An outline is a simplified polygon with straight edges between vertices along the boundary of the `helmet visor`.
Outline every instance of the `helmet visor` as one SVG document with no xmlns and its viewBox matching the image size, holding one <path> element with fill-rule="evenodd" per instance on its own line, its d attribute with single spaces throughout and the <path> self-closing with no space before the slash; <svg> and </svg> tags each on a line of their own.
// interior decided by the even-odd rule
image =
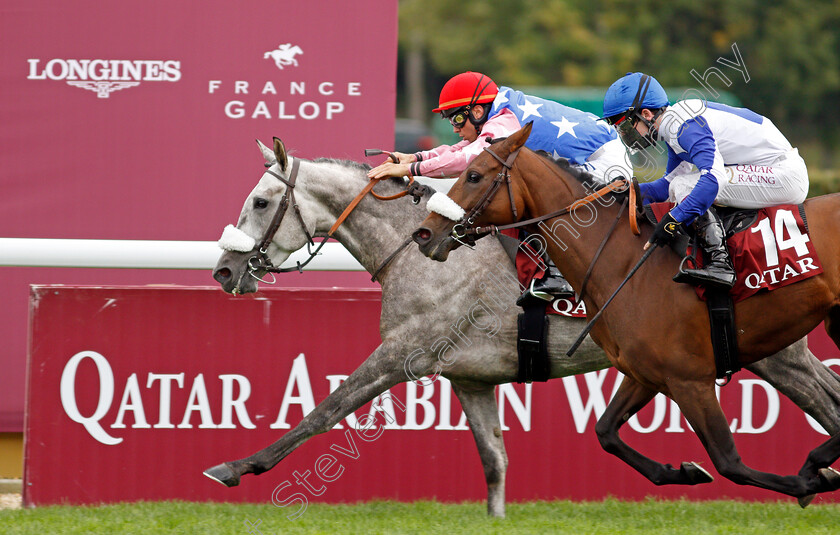
<svg viewBox="0 0 840 535">
<path fill-rule="evenodd" d="M 631 154 L 634 154 L 640 150 L 646 149 L 652 145 L 651 141 L 647 137 L 640 134 L 636 129 L 637 118 L 628 114 L 623 116 L 612 123 L 616 129 L 622 141 L 627 147 Z"/>
</svg>

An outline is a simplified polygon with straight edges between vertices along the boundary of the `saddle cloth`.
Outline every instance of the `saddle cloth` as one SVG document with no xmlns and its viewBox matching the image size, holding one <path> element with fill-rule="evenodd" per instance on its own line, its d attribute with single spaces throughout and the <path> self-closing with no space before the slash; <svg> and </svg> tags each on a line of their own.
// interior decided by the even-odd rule
<svg viewBox="0 0 840 535">
<path fill-rule="evenodd" d="M 526 243 L 520 243 L 519 248 L 516 253 L 515 261 L 519 283 L 522 289 L 530 287 L 531 280 L 540 278 L 545 275 L 545 267 L 541 260 L 538 262 L 534 260 L 539 257 L 530 245 Z M 567 317 L 586 318 L 586 312 L 584 303 L 577 300 L 577 295 L 573 298 L 556 298 L 546 305 L 546 314 L 561 315 Z M 530 255 L 522 250 L 526 248 L 530 251 Z M 515 229 L 511 229 L 503 232 L 508 232 L 513 231 L 515 234 Z"/>
<path fill-rule="evenodd" d="M 736 285 L 729 291 L 734 303 L 743 300 L 762 290 L 771 291 L 806 279 L 821 273 L 823 270 L 809 235 L 803 205 L 780 205 L 756 210 L 756 218 L 750 226 L 737 230 L 731 236 L 727 230 L 727 244 L 737 276 Z M 674 206 L 670 203 L 653 203 L 650 207 L 658 220 Z M 698 266 L 702 266 L 702 254 L 694 254 Z M 697 287 L 698 297 L 704 298 L 705 288 Z"/>
</svg>

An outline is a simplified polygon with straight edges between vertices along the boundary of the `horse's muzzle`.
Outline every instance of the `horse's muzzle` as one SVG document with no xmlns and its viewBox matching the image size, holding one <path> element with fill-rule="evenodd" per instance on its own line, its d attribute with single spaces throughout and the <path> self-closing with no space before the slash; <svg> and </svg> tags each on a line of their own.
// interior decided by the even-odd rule
<svg viewBox="0 0 840 535">
<path fill-rule="evenodd" d="M 421 253 L 430 258 L 437 261 L 445 261 L 451 249 L 456 248 L 458 245 L 449 234 L 442 237 L 436 237 L 434 232 L 430 229 L 425 227 L 419 227 L 412 235 L 412 239 L 419 245 L 419 249 Z"/>
</svg>

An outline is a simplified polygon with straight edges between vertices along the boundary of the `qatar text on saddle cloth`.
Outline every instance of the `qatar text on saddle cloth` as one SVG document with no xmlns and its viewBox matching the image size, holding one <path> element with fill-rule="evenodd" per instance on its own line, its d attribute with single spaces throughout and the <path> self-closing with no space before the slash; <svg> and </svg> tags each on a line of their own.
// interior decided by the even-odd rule
<svg viewBox="0 0 840 535">
<path fill-rule="evenodd" d="M 735 234 L 726 241 L 737 276 L 736 282 L 730 293 L 734 303 L 747 298 L 762 290 L 771 291 L 820 274 L 823 270 L 809 236 L 807 226 L 797 205 L 788 204 L 759 209 L 755 222 L 748 228 Z M 666 202 L 650 204 L 658 220 L 675 205 Z M 698 286 L 697 293 L 702 300 L 704 294 L 704 288 Z M 696 255 L 699 266 L 703 261 Z"/>
</svg>

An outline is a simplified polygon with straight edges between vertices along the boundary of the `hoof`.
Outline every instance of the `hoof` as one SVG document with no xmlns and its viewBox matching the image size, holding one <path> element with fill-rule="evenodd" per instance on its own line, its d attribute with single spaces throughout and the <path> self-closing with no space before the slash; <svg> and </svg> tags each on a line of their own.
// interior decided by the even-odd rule
<svg viewBox="0 0 840 535">
<path fill-rule="evenodd" d="M 681 471 L 689 480 L 690 484 L 694 485 L 698 484 L 709 483 L 714 480 L 713 476 L 695 462 L 683 462 L 681 465 Z"/>
<path fill-rule="evenodd" d="M 811 503 L 816 496 L 816 494 L 809 494 L 809 495 L 802 497 L 798 498 L 798 502 L 800 507 L 804 509 L 805 508 Z"/>
<path fill-rule="evenodd" d="M 820 469 L 818 473 L 823 482 L 825 482 L 830 488 L 830 490 L 835 490 L 840 489 L 840 472 L 832 468 L 829 467 Z"/>
<path fill-rule="evenodd" d="M 230 468 L 225 462 L 224 464 L 217 465 L 208 469 L 203 472 L 204 475 L 213 480 L 218 482 L 227 487 L 233 487 L 239 485 L 240 479 Z"/>
</svg>

